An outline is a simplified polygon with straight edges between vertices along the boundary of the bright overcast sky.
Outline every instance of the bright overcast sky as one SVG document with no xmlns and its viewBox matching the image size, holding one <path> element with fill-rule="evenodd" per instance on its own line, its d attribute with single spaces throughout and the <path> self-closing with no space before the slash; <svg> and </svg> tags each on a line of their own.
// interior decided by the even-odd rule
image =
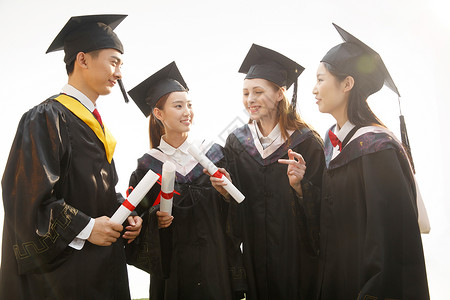
<svg viewBox="0 0 450 300">
<path fill-rule="evenodd" d="M 1 134 L 0 157 L 0 168 L 3 172 L 18 121 L 24 112 L 52 95 L 57 94 L 67 81 L 62 52 L 44 54 L 56 35 L 71 16 L 110 13 L 129 15 L 115 30 L 125 47 L 123 72 L 125 88 L 129 90 L 153 73 L 175 60 L 189 87 L 195 110 L 195 124 L 192 133 L 199 137 L 206 137 L 223 144 L 228 128 L 246 119 L 241 100 L 243 74 L 236 73 L 251 44 L 255 43 L 281 52 L 306 68 L 299 78 L 298 107 L 303 118 L 322 135 L 333 123 L 333 117 L 318 112 L 312 90 L 319 61 L 327 51 L 342 41 L 331 23 L 336 23 L 379 52 L 402 95 L 402 109 L 406 119 L 418 180 L 432 227 L 431 233 L 423 237 L 431 299 L 443 299 L 450 294 L 450 258 L 450 238 L 448 172 L 450 165 L 447 158 L 449 122 L 450 23 L 448 1 L 442 0 L 419 1 L 415 0 L 341 1 L 328 0 L 316 1 L 291 0 L 225 1 L 202 0 L 90 1 L 48 1 L 0 0 L 0 57 L 2 61 L 0 76 L 0 98 L 4 106 L 0 113 Z M 96 101 L 104 121 L 119 142 L 114 156 L 120 180 L 116 190 L 125 192 L 130 174 L 136 168 L 136 160 L 148 150 L 148 121 L 133 103 L 125 104 L 117 87 L 112 94 Z M 377 115 L 395 134 L 399 133 L 397 96 L 386 87 L 368 100 Z M 148 297 L 148 275 L 130 266 L 130 282 L 132 297 Z M 0 207 L 0 220 L 4 209 Z"/>
</svg>

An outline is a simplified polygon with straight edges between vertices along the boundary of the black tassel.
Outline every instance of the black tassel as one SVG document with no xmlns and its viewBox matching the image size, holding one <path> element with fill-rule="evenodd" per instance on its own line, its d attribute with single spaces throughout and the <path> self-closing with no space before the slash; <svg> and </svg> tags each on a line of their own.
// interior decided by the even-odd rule
<svg viewBox="0 0 450 300">
<path fill-rule="evenodd" d="M 125 102 L 126 103 L 130 102 L 129 101 L 127 94 L 124 87 L 121 79 L 118 79 L 117 81 L 119 85 L 121 91 L 123 95 Z"/>
<path fill-rule="evenodd" d="M 293 111 L 297 110 L 296 109 L 297 99 L 297 91 L 298 81 L 296 78 L 296 81 L 294 82 L 293 97 L 292 95 L 291 106 Z"/>
<path fill-rule="evenodd" d="M 405 120 L 403 115 L 401 115 L 399 116 L 400 120 L 400 126 L 401 138 L 403 146 L 406 151 L 410 161 L 413 172 L 415 173 L 415 169 L 414 164 L 412 157 L 411 148 L 409 142 L 406 126 Z"/>
</svg>

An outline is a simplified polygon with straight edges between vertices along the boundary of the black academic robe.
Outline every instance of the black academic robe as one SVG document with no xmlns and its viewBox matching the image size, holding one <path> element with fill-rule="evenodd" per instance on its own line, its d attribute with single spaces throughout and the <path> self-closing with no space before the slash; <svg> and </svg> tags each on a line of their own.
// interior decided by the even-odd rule
<svg viewBox="0 0 450 300">
<path fill-rule="evenodd" d="M 240 250 L 236 248 L 232 249 L 232 244 L 227 240 L 225 225 L 228 205 L 211 185 L 209 177 L 203 173 L 203 167 L 198 163 L 185 177 L 176 171 L 172 214 L 174 218 L 173 222 L 168 228 L 158 229 L 156 212 L 160 205 L 152 206 L 157 198 L 161 188 L 159 184 L 153 186 L 136 210 L 144 219 L 143 229 L 137 240 L 131 245 L 127 246 L 127 258 L 129 263 L 151 274 L 150 285 L 150 300 L 194 299 L 229 300 L 241 295 L 245 285 L 245 281 Z M 149 170 L 161 175 L 163 162 L 147 153 L 138 160 L 138 166 L 131 176 L 130 181 L 130 186 L 135 187 Z M 222 166 L 224 162 L 222 148 L 215 143 L 205 155 L 217 166 Z"/>
<path fill-rule="evenodd" d="M 415 183 L 409 164 L 401 145 L 388 134 L 369 132 L 356 138 L 345 146 L 340 154 L 330 161 L 333 149 L 328 137 L 325 141 L 327 167 L 323 175 L 323 196 L 321 210 L 321 300 L 376 299 L 389 299 L 420 300 L 429 299 L 427 280 L 421 239 L 417 215 Z"/>
<path fill-rule="evenodd" d="M 321 179 L 324 165 L 323 145 L 319 136 L 308 128 L 293 133 L 287 141 L 268 157 L 263 159 L 255 147 L 249 125 L 245 125 L 229 135 L 225 147 L 225 153 L 232 181 L 245 196 L 245 200 L 239 204 L 235 201 L 230 202 L 229 215 L 229 222 L 235 243 L 243 245 L 244 264 L 247 276 L 248 288 L 247 299 L 315 299 L 317 292 L 318 260 L 318 241 Z M 279 158 L 288 159 L 287 150 L 290 149 L 301 154 L 306 162 L 307 168 L 302 183 L 303 199 L 299 198 L 289 183 L 286 164 L 277 163 Z"/>
<path fill-rule="evenodd" d="M 0 276 L 0 299 L 130 299 L 123 242 L 119 242 L 107 247 L 96 246 L 87 241 L 81 251 L 67 246 L 88 223 L 90 217 L 111 216 L 118 207 L 118 198 L 114 188 L 118 180 L 113 160 L 110 164 L 106 158 L 104 146 L 90 127 L 59 102 L 51 98 L 26 112 L 20 121 L 6 166 L 2 181 L 3 201 L 5 213 L 2 248 L 2 260 Z"/>
</svg>

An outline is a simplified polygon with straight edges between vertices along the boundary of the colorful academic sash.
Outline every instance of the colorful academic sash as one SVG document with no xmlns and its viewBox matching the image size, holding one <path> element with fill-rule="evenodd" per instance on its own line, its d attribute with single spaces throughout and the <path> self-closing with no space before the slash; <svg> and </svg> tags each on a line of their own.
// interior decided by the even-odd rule
<svg viewBox="0 0 450 300">
<path fill-rule="evenodd" d="M 116 144 L 117 142 L 108 129 L 104 125 L 103 129 L 97 120 L 91 112 L 83 105 L 77 100 L 65 94 L 62 94 L 55 98 L 55 99 L 63 105 L 89 126 L 103 144 L 105 149 L 106 156 L 109 163 L 111 163 Z"/>
</svg>

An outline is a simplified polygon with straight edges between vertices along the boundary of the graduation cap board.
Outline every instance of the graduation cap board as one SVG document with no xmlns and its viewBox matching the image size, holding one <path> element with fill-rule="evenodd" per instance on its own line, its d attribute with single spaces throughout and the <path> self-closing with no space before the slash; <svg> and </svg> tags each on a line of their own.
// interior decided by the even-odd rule
<svg viewBox="0 0 450 300">
<path fill-rule="evenodd" d="M 115 49 L 123 54 L 124 50 L 123 45 L 113 30 L 128 16 L 126 15 L 87 15 L 71 17 L 55 38 L 47 50 L 46 53 L 62 50 L 65 52 L 64 62 L 69 65 L 75 60 L 76 56 L 79 52 L 89 53 L 89 52 L 101 49 Z M 126 102 L 129 102 L 121 79 L 117 79 Z"/>
<path fill-rule="evenodd" d="M 154 107 L 161 97 L 169 93 L 179 91 L 186 92 L 189 90 L 174 60 L 169 64 L 146 79 L 128 92 L 128 93 L 145 116 L 146 118 L 151 114 Z"/>
<path fill-rule="evenodd" d="M 400 94 L 381 57 L 378 53 L 355 37 L 337 25 L 333 23 L 334 26 L 344 41 L 344 42 L 330 49 L 321 61 L 331 65 L 341 72 L 352 76 L 355 80 L 355 87 L 361 92 L 364 97 L 367 97 L 381 89 L 384 84 L 397 94 L 400 108 L 400 129 L 402 142 L 409 157 L 414 172 L 414 165 L 411 153 L 411 149 L 405 123 L 404 117 L 401 112 L 400 101 Z"/>
<path fill-rule="evenodd" d="M 248 79 L 260 78 L 268 80 L 276 84 L 281 87 L 285 86 L 287 90 L 293 83 L 294 85 L 293 97 L 291 103 L 292 106 L 295 110 L 297 97 L 297 80 L 300 74 L 303 72 L 304 68 L 299 64 L 285 56 L 273 50 L 254 44 L 253 43 L 243 62 L 239 70 L 240 73 L 247 74 L 245 78 Z"/>
</svg>

